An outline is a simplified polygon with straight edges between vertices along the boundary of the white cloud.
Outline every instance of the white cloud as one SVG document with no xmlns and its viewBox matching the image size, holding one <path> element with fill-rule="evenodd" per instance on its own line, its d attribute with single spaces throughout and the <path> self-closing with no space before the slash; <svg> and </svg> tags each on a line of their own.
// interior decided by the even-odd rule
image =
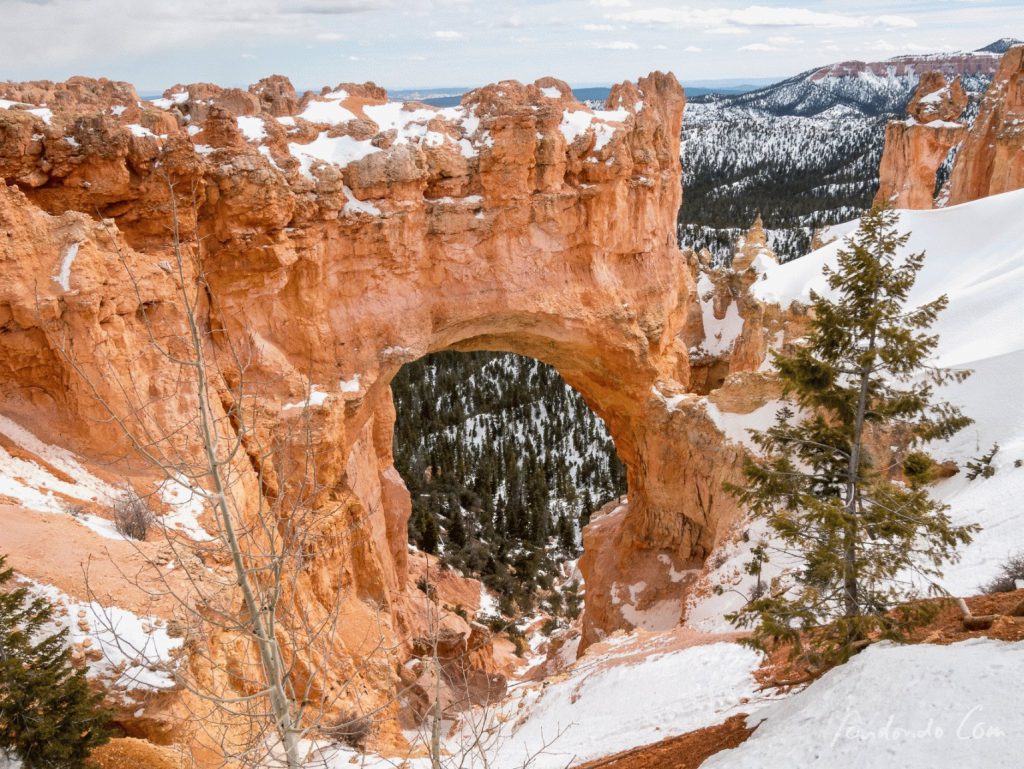
<svg viewBox="0 0 1024 769">
<path fill-rule="evenodd" d="M 723 35 L 727 36 L 744 35 L 750 34 L 750 30 L 745 28 L 732 26 L 726 26 L 722 27 L 714 27 L 704 30 L 704 34 L 713 35 Z"/>
<path fill-rule="evenodd" d="M 435 38 L 443 40 L 458 40 L 463 38 L 462 33 L 454 30 L 438 30 L 433 33 Z"/>
<path fill-rule="evenodd" d="M 917 27 L 917 23 L 912 19 L 905 17 L 889 15 L 875 17 L 874 22 L 876 25 L 894 28 L 912 28 Z"/>
<path fill-rule="evenodd" d="M 630 7 L 632 4 L 630 0 L 590 0 L 591 5 L 602 7 Z"/>
<path fill-rule="evenodd" d="M 780 51 L 780 48 L 764 43 L 755 43 L 740 47 L 736 50 L 742 51 L 763 52 L 771 52 Z"/>
<path fill-rule="evenodd" d="M 699 53 L 704 52 L 702 48 L 693 45 L 689 45 L 684 48 L 684 52 L 695 53 Z"/>
<path fill-rule="evenodd" d="M 586 31 L 612 31 L 616 28 L 609 24 L 582 24 L 582 29 Z"/>
<path fill-rule="evenodd" d="M 312 38 L 322 31 L 329 17 L 341 15 L 354 16 L 393 8 L 397 0 L 303 0 L 299 3 L 282 0 L 178 0 L 172 3 L 134 3 L 127 0 L 91 0 L 87 3 L 70 0 L 53 0 L 49 2 L 2 2 L 4 61 L 45 62 L 48 67 L 65 65 L 93 67 L 96 60 L 125 59 L 140 55 L 151 56 L 155 52 L 217 45 L 225 40 L 256 39 Z"/>
<path fill-rule="evenodd" d="M 916 27 L 916 22 L 906 17 L 891 15 L 872 17 L 815 11 L 807 8 L 789 7 L 773 7 L 752 5 L 742 9 L 678 7 L 660 7 L 634 10 L 612 14 L 610 18 L 621 22 L 651 25 L 666 25 L 680 27 L 705 26 L 714 28 L 730 26 L 741 27 L 803 27 L 826 28 L 855 28 L 875 24 L 891 27 Z"/>
<path fill-rule="evenodd" d="M 334 32 L 322 32 L 324 33 L 319 33 L 315 36 L 317 40 L 327 42 L 340 41 L 346 39 L 345 36 Z"/>
<path fill-rule="evenodd" d="M 635 50 L 640 47 L 635 43 L 627 41 L 611 41 L 609 42 L 600 42 L 593 44 L 597 48 L 611 50 Z"/>
<path fill-rule="evenodd" d="M 789 46 L 802 42 L 799 38 L 789 35 L 777 35 L 775 36 L 771 36 L 766 40 L 769 44 L 777 46 Z"/>
</svg>

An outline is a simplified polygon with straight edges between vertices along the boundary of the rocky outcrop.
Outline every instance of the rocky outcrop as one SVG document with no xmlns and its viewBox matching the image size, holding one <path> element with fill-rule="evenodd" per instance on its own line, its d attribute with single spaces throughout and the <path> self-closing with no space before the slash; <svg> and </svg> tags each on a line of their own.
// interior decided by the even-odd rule
<svg viewBox="0 0 1024 769">
<path fill-rule="evenodd" d="M 941 72 L 931 71 L 922 76 L 917 90 L 908 107 L 907 120 L 891 121 L 886 128 L 885 142 L 880 169 L 880 186 L 875 198 L 875 204 L 887 204 L 897 208 L 925 209 L 933 207 L 937 175 L 940 167 L 947 159 L 951 150 L 962 141 L 968 130 L 959 120 L 967 104 L 967 96 L 956 77 L 949 83 Z"/>
<path fill-rule="evenodd" d="M 961 121 L 967 100 L 956 79 L 947 84 L 941 72 L 931 72 L 922 77 L 920 86 L 908 108 L 909 116 L 906 120 L 889 122 L 880 170 L 880 186 L 875 199 L 876 204 L 888 203 L 898 208 L 928 209 L 934 206 L 937 192 L 940 205 L 953 205 L 1024 187 L 1024 46 L 1015 46 L 1005 53 L 981 104 L 978 116 L 969 128 Z M 935 190 L 937 173 L 944 163 L 952 165 L 942 191 Z"/>
<path fill-rule="evenodd" d="M 979 114 L 956 158 L 949 182 L 949 204 L 954 205 L 1024 187 L 1024 46 L 1019 45 L 1007 51 L 1002 58 L 999 68 L 982 102 Z"/>
<path fill-rule="evenodd" d="M 270 77 L 246 91 L 207 84 L 175 86 L 154 102 L 140 103 L 131 86 L 103 81 L 0 85 L 0 306 L 0 409 L 47 425 L 49 438 L 96 462 L 146 474 L 103 405 L 170 443 L 177 458 L 198 450 L 180 429 L 194 414 L 194 375 L 171 355 L 190 331 L 182 312 L 181 290 L 194 300 L 215 367 L 216 415 L 228 433 L 243 406 L 255 421 L 232 465 L 240 507 L 252 514 L 261 500 L 315 512 L 287 598 L 310 618 L 323 620 L 341 601 L 344 618 L 327 651 L 347 663 L 328 670 L 316 691 L 351 692 L 362 708 L 398 715 L 401 688 L 424 695 L 404 703 L 413 715 L 428 704 L 433 667 L 402 663 L 422 654 L 433 622 L 419 583 L 426 567 L 408 553 L 409 496 L 391 461 L 394 411 L 388 384 L 403 364 L 437 350 L 500 350 L 531 356 L 555 367 L 606 423 L 628 472 L 629 496 L 586 529 L 581 567 L 587 584 L 583 646 L 620 627 L 675 620 L 687 578 L 731 525 L 736 506 L 719 488 L 737 472 L 742 451 L 724 440 L 701 398 L 728 376 L 759 366 L 776 327 L 748 293 L 767 251 L 763 229 L 755 225 L 730 270 L 713 272 L 676 248 L 676 213 L 681 201 L 679 143 L 684 94 L 673 76 L 657 73 L 613 88 L 605 109 L 594 112 L 575 101 L 567 84 L 549 77 L 530 85 L 507 81 L 469 92 L 458 109 L 392 104 L 374 84 L 345 84 L 299 98 L 285 78 Z M 437 584 L 454 617 L 443 626 L 447 659 L 470 660 L 465 670 L 445 663 L 448 708 L 463 694 L 497 689 L 506 663 L 494 656 L 486 631 L 471 621 L 473 585 L 448 576 Z M 238 667 L 233 639 L 220 635 L 193 664 L 203 685 L 231 689 L 233 679 L 216 680 L 202 660 Z M 311 467 L 316 482 L 310 487 L 288 467 Z M 376 738 L 396 746 L 403 739 L 394 725 Z M 311 669 L 316 661 L 295 645 L 296 664 Z"/>
</svg>

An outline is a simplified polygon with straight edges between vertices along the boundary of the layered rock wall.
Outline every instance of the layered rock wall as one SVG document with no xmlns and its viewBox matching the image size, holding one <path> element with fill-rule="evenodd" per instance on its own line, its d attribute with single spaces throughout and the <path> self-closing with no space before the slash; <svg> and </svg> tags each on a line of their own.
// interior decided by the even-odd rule
<svg viewBox="0 0 1024 769">
<path fill-rule="evenodd" d="M 388 383 L 403 364 L 437 350 L 499 350 L 528 355 L 554 366 L 606 423 L 628 471 L 629 499 L 585 535 L 586 643 L 633 622 L 620 588 L 647 574 L 641 602 L 677 599 L 686 586 L 678 575 L 699 564 L 730 525 L 735 506 L 718 488 L 737 470 L 741 451 L 725 441 L 702 406 L 683 397 L 707 385 L 690 367 L 713 316 L 700 311 L 696 259 L 679 253 L 674 228 L 681 197 L 679 147 L 684 95 L 674 77 L 657 73 L 613 89 L 605 110 L 594 112 L 574 101 L 567 84 L 548 77 L 529 85 L 506 81 L 468 94 L 457 109 L 394 104 L 373 84 L 341 86 L 299 96 L 284 78 L 268 78 L 246 91 L 205 84 L 173 87 L 155 102 L 142 102 L 129 84 L 87 80 L 0 85 L 0 222 L 0 361 L 2 408 L 28 419 L 44 413 L 53 439 L 99 461 L 138 468 L 138 448 L 125 441 L 111 411 L 188 458 L 200 449 L 182 427 L 194 424 L 196 382 L 176 361 L 190 334 L 181 296 L 193 306 L 214 375 L 215 418 L 229 433 L 243 407 L 258 426 L 240 437 L 246 453 L 233 459 L 236 500 L 243 511 L 293 498 L 319 514 L 288 597 L 314 616 L 326 617 L 343 595 L 345 624 L 332 643 L 349 660 L 319 686 L 363 691 L 361 707 L 384 707 L 398 687 L 400 664 L 425 630 L 421 596 L 409 582 L 406 525 L 411 503 L 390 459 L 394 414 Z M 453 619 L 453 648 L 481 644 L 479 630 Z M 475 655 L 484 675 L 495 672 L 485 649 Z M 283 467 L 302 466 L 304 457 L 314 458 L 298 480 Z"/>
</svg>

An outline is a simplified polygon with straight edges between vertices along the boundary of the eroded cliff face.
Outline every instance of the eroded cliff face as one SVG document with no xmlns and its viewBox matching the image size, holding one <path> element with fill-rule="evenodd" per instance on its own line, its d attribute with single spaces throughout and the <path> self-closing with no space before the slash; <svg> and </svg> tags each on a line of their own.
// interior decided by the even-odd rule
<svg viewBox="0 0 1024 769">
<path fill-rule="evenodd" d="M 178 429 L 195 414 L 194 382 L 153 341 L 173 352 L 189 332 L 180 297 L 184 288 L 209 334 L 217 417 L 228 425 L 236 408 L 251 408 L 259 426 L 232 464 L 239 507 L 252 513 L 262 500 L 296 499 L 299 491 L 279 459 L 313 456 L 315 489 L 300 504 L 322 513 L 307 541 L 288 599 L 324 618 L 343 595 L 345 620 L 329 651 L 352 662 L 329 672 L 323 689 L 358 690 L 361 710 L 381 707 L 398 716 L 398 684 L 429 689 L 403 666 L 429 625 L 409 566 L 406 527 L 411 502 L 390 458 L 394 416 L 389 383 L 402 364 L 439 349 L 500 350 L 529 355 L 554 366 L 607 424 L 628 471 L 629 499 L 587 529 L 582 567 L 587 585 L 584 645 L 617 628 L 635 625 L 637 607 L 681 598 L 686 580 L 732 523 L 735 505 L 717 489 L 737 472 L 742 449 L 726 442 L 702 404 L 692 398 L 728 372 L 760 366 L 765 336 L 727 344 L 706 345 L 707 327 L 763 312 L 741 298 L 743 277 L 718 277 L 733 299 L 698 297 L 699 259 L 676 248 L 675 221 L 681 198 L 679 143 L 684 94 L 673 76 L 657 73 L 614 88 L 604 111 L 594 112 L 575 102 L 566 83 L 548 77 L 529 85 L 507 81 L 472 92 L 453 110 L 387 103 L 382 88 L 348 84 L 300 97 L 283 77 L 267 78 L 246 91 L 205 84 L 173 87 L 157 102 L 141 102 L 130 84 L 83 79 L 0 86 L 0 224 L 0 409 L 38 424 L 44 436 L 125 475 L 146 478 L 146 469 L 109 416 L 110 410 L 169 442 L 184 457 L 199 450 Z M 445 642 L 462 655 L 472 646 L 476 683 L 503 671 L 482 629 L 451 616 Z M 231 658 L 231 638 L 212 638 L 209 659 Z M 208 686 L 231 689 L 231 680 L 206 680 Z M 401 744 L 397 726 L 380 738 Z"/>
<path fill-rule="evenodd" d="M 982 102 L 980 112 L 957 157 L 950 179 L 949 205 L 954 205 L 1024 187 L 1024 45 L 1012 48 L 1003 56 L 998 70 Z"/>
<path fill-rule="evenodd" d="M 970 128 L 960 122 L 968 99 L 956 79 L 948 83 L 940 72 L 926 72 L 908 108 L 909 117 L 903 121 L 893 121 L 888 124 L 880 172 L 880 186 L 875 203 L 889 203 L 897 208 L 928 209 L 936 204 L 936 176 L 940 166 L 955 152 L 949 178 L 938 198 L 940 205 L 953 205 L 1021 188 L 1024 183 L 1024 47 L 1019 46 L 1007 51 L 982 101 L 978 117 Z"/>
<path fill-rule="evenodd" d="M 937 173 L 951 150 L 962 140 L 968 129 L 959 120 L 967 104 L 967 97 L 957 77 L 950 82 L 939 72 L 932 71 L 923 75 L 917 90 L 908 107 L 908 119 L 901 121 L 891 121 L 886 128 L 885 142 L 880 169 L 880 186 L 875 198 L 877 204 L 888 204 L 896 208 L 926 209 L 933 207 Z"/>
</svg>

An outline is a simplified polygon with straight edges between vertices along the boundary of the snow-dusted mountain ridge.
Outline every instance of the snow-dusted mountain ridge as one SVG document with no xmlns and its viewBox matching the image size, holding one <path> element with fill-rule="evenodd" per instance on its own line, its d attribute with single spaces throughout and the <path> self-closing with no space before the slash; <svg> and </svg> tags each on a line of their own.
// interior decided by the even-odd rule
<svg viewBox="0 0 1024 769">
<path fill-rule="evenodd" d="M 974 52 L 907 55 L 876 62 L 846 61 L 809 70 L 775 84 L 737 96 L 695 96 L 686 107 L 682 140 L 684 203 L 680 213 L 680 240 L 683 246 L 708 247 L 721 259 L 728 255 L 731 243 L 761 212 L 773 247 L 785 261 L 809 252 L 813 229 L 849 220 L 870 204 L 878 185 L 878 170 L 887 121 L 902 116 L 923 72 L 939 70 L 948 78 L 959 76 L 971 99 L 965 118 L 970 121 L 998 65 L 1001 51 L 1016 42 L 1008 37 Z"/>
</svg>

